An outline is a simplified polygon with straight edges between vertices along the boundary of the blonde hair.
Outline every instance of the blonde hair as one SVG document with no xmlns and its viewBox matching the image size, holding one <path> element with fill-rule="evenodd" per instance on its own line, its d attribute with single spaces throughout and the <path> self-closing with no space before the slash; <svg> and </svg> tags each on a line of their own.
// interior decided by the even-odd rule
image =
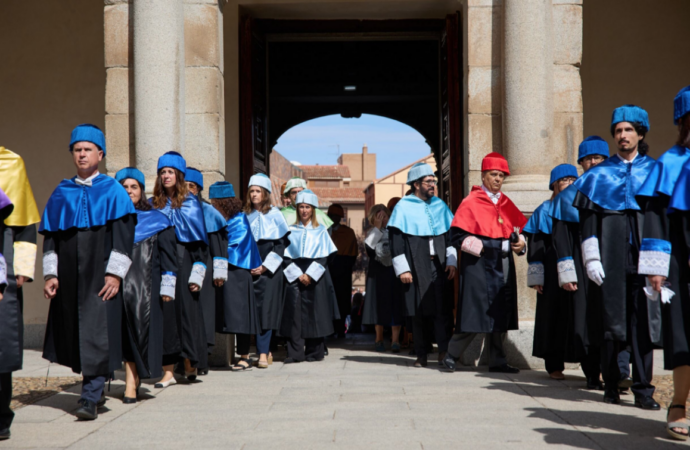
<svg viewBox="0 0 690 450">
<path fill-rule="evenodd" d="M 312 213 L 311 219 L 311 223 L 313 228 L 318 228 L 319 224 L 316 217 L 316 208 L 312 205 L 304 203 L 304 204 L 308 205 L 311 209 Z M 296 215 L 296 220 L 295 225 L 297 225 L 301 224 L 301 220 L 299 212 L 299 205 L 303 204 L 303 203 L 299 203 L 301 204 L 296 205 L 297 214 Z"/>
<path fill-rule="evenodd" d="M 368 222 L 373 225 L 375 217 L 380 211 L 384 211 L 386 215 L 390 218 L 391 214 L 391 212 L 389 208 L 385 205 L 381 204 L 377 204 L 373 206 L 372 206 L 367 217 Z"/>
</svg>

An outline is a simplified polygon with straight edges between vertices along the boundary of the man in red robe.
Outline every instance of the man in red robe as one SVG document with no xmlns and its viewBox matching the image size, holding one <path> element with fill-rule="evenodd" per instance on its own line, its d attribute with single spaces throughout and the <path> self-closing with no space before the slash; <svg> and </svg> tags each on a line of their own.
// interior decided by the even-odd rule
<svg viewBox="0 0 690 450">
<path fill-rule="evenodd" d="M 489 153 L 482 162 L 482 185 L 473 187 L 471 192 L 463 201 L 457 211 L 451 225 L 451 243 L 463 252 L 460 262 L 459 292 L 455 332 L 449 343 L 446 355 L 442 362 L 446 370 L 454 371 L 458 360 L 478 333 L 486 334 L 486 343 L 489 347 L 489 372 L 518 373 L 519 369 L 508 366 L 503 345 L 508 330 L 518 329 L 517 290 L 515 266 L 512 254 L 523 255 L 526 251 L 525 239 L 520 233 L 527 221 L 525 217 L 507 196 L 501 190 L 504 179 L 510 174 L 508 164 L 504 157 L 497 153 Z"/>
</svg>

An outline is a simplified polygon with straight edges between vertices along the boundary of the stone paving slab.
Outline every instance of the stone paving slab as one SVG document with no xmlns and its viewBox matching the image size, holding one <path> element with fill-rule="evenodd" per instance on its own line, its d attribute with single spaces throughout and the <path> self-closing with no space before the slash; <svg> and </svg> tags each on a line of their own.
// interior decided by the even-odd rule
<svg viewBox="0 0 690 450">
<path fill-rule="evenodd" d="M 143 385 L 144 399 L 135 405 L 121 404 L 124 386 L 121 380 L 114 381 L 107 395 L 109 399 L 96 422 L 79 422 L 73 415 L 79 390 L 78 386 L 17 411 L 11 440 L 0 443 L 0 449 L 148 449 L 154 448 L 177 449 L 347 449 L 358 448 L 431 450 L 457 448 L 480 449 L 544 449 L 573 448 L 599 450 L 672 449 L 688 446 L 665 439 L 664 412 L 643 411 L 631 406 L 632 396 L 623 396 L 624 406 L 606 405 L 601 401 L 602 393 L 583 390 L 585 381 L 580 371 L 566 371 L 566 381 L 551 380 L 544 371 L 527 371 L 514 375 L 488 373 L 485 367 L 473 368 L 465 367 L 453 374 L 439 372 L 432 356 L 428 369 L 412 368 L 413 358 L 405 355 L 377 354 L 362 346 L 333 346 L 325 362 L 284 365 L 277 361 L 268 369 L 237 373 L 216 369 L 196 383 L 181 383 L 162 390 L 154 389 L 150 381 Z M 48 363 L 43 363 L 38 352 L 27 352 L 27 373 L 45 372 Z M 51 375 L 63 372 L 51 364 Z"/>
</svg>

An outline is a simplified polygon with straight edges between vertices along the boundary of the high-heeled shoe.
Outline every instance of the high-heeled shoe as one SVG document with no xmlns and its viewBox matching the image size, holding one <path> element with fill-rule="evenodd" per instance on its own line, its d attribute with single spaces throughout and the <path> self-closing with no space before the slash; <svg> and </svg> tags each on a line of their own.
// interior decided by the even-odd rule
<svg viewBox="0 0 690 450">
<path fill-rule="evenodd" d="M 195 381 L 198 375 L 197 368 L 194 368 L 192 371 L 188 372 L 185 369 L 185 375 L 188 381 Z"/>
<path fill-rule="evenodd" d="M 141 380 L 139 380 L 135 392 L 135 397 L 133 398 L 125 396 L 123 398 L 123 404 L 136 404 L 139 398 L 139 392 L 141 385 Z"/>
<path fill-rule="evenodd" d="M 154 388 L 166 388 L 169 386 L 177 384 L 177 381 L 175 377 L 173 376 L 171 379 L 165 382 L 159 382 L 154 385 Z"/>
</svg>

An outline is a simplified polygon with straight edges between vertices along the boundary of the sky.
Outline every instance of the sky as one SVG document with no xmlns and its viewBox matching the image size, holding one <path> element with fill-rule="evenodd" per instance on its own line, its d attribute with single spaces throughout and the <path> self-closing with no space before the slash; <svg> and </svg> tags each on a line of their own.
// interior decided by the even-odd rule
<svg viewBox="0 0 690 450">
<path fill-rule="evenodd" d="M 377 179 L 387 175 L 429 154 L 431 150 L 422 135 L 412 128 L 400 122 L 379 116 L 363 114 L 360 119 L 345 119 L 338 115 L 327 116 L 304 122 L 290 129 L 279 138 L 275 149 L 290 161 L 296 161 L 304 165 L 336 165 L 339 154 L 346 153 L 361 153 L 363 145 L 367 144 L 369 153 L 377 154 Z"/>
</svg>

